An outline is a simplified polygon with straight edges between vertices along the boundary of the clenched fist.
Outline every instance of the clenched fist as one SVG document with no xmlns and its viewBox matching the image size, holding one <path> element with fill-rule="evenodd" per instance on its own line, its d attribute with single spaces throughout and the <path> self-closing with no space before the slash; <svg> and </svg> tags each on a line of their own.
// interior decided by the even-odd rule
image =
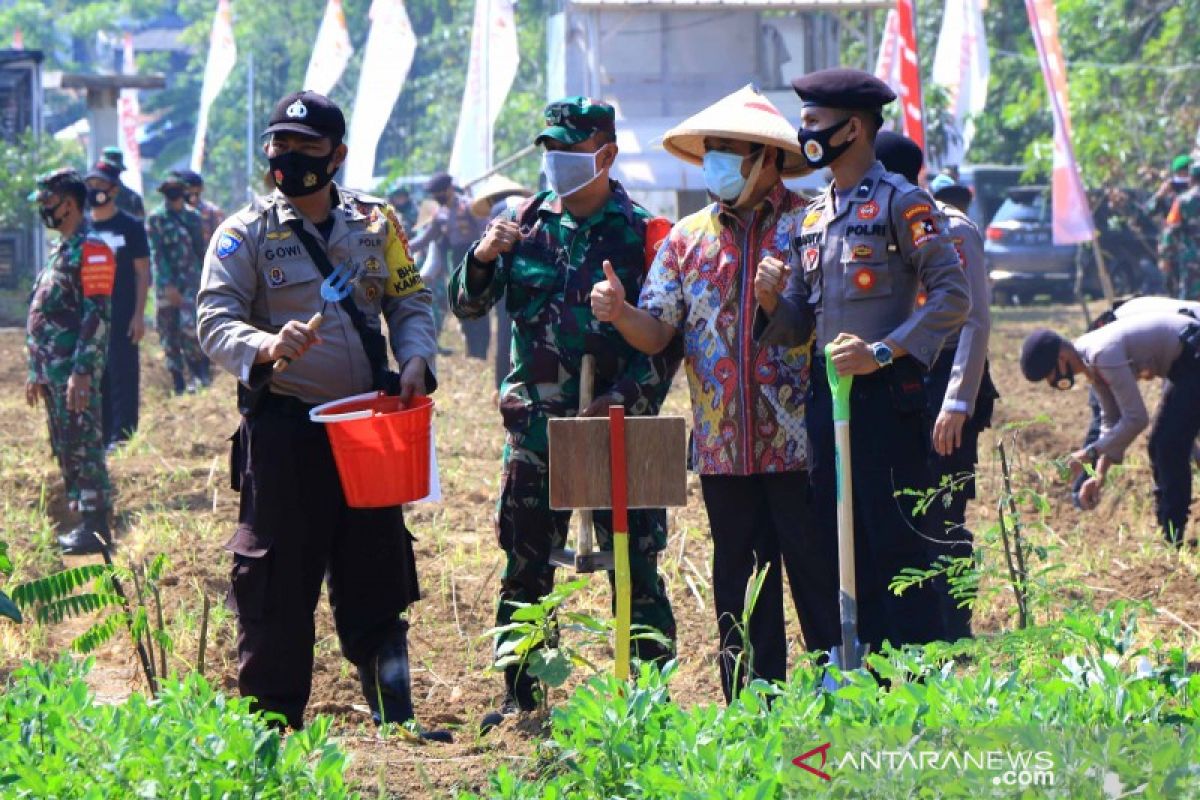
<svg viewBox="0 0 1200 800">
<path fill-rule="evenodd" d="M 475 249 L 474 256 L 478 261 L 485 264 L 494 261 L 500 254 L 510 252 L 515 246 L 520 237 L 520 228 L 515 221 L 504 219 L 493 221 L 479 244 Z"/>
<path fill-rule="evenodd" d="M 760 262 L 755 276 L 754 285 L 755 296 L 758 303 L 768 314 L 774 313 L 778 303 L 779 296 L 786 286 L 792 269 L 785 263 L 778 259 L 771 257 L 766 257 Z"/>
<path fill-rule="evenodd" d="M 593 314 L 599 321 L 613 323 L 620 317 L 625 308 L 626 293 L 623 285 L 614 270 L 610 261 L 606 260 L 602 264 L 606 279 L 598 283 L 593 287 L 590 297 Z"/>
</svg>

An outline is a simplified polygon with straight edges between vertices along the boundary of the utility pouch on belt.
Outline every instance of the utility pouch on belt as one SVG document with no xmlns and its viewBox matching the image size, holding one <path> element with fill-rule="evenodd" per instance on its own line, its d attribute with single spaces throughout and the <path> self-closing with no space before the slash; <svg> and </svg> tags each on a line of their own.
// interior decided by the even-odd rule
<svg viewBox="0 0 1200 800">
<path fill-rule="evenodd" d="M 386 341 L 382 333 L 369 325 L 364 314 L 354 301 L 353 296 L 342 297 L 338 302 L 349 317 L 359 335 L 369 362 L 373 378 L 373 388 L 389 394 L 399 394 L 399 375 L 388 369 Z M 294 219 L 287 222 L 324 278 L 328 279 L 335 270 L 328 256 L 308 231 L 304 229 L 302 220 Z"/>
</svg>

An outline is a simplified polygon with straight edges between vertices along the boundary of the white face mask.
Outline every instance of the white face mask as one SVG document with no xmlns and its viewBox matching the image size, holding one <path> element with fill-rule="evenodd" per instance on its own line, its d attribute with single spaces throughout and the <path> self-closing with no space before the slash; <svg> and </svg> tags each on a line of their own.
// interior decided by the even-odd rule
<svg viewBox="0 0 1200 800">
<path fill-rule="evenodd" d="M 542 170 L 547 179 L 549 187 L 560 197 L 567 197 L 584 188 L 597 178 L 599 174 L 596 168 L 597 153 L 579 153 L 553 150 L 543 153 Z"/>
</svg>

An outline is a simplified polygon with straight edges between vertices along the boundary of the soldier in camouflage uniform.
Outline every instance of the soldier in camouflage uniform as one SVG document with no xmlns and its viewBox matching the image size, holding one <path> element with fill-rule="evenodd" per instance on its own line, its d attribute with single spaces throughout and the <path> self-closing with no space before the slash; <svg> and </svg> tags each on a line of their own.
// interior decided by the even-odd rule
<svg viewBox="0 0 1200 800">
<path fill-rule="evenodd" d="M 200 215 L 185 205 L 186 184 L 178 174 L 173 173 L 158 187 L 165 200 L 164 207 L 147 217 L 146 224 L 155 281 L 158 330 L 176 396 L 189 390 L 186 374 L 190 369 L 196 383 L 206 386 L 211 381 L 208 360 L 198 345 L 195 312 L 200 270 L 207 244 L 202 232 Z"/>
<path fill-rule="evenodd" d="M 633 415 L 657 414 L 681 357 L 678 346 L 659 357 L 648 357 L 628 346 L 612 326 L 596 321 L 587 297 L 609 262 L 633 295 L 639 290 L 644 276 L 646 227 L 651 217 L 607 174 L 616 155 L 613 107 L 578 97 L 549 104 L 545 112 L 547 126 L 535 140 L 546 147 L 544 166 L 550 188 L 498 217 L 452 272 L 449 293 L 450 307 L 459 318 L 479 319 L 504 297 L 513 322 L 513 368 L 501 387 L 500 408 L 507 434 L 497 518 L 498 539 L 508 558 L 501 581 L 497 626 L 509 624 L 514 608 L 510 601 L 535 602 L 552 589 L 554 572 L 549 554 L 564 545 L 571 513 L 550 510 L 548 500 L 547 419 L 604 413 L 611 404 L 620 403 Z M 673 641 L 676 625 L 663 582 L 657 572 L 657 555 L 666 544 L 666 510 L 631 511 L 632 622 L 653 627 Z M 533 708 L 539 688 L 536 681 L 512 667 L 506 670 L 506 698 L 500 714 Z M 588 409 L 579 409 L 579 372 L 585 350 L 596 355 L 596 399 Z M 595 512 L 594 524 L 601 549 L 611 549 L 611 513 Z M 634 644 L 642 659 L 665 658 L 668 649 L 649 640 Z"/>
<path fill-rule="evenodd" d="M 123 159 L 123 154 L 119 147 L 106 147 L 102 152 L 101 161 L 96 167 L 107 172 L 117 186 L 116 203 L 118 209 L 126 212 L 141 220 L 146 217 L 143 197 L 120 180 L 120 173 L 126 170 Z"/>
<path fill-rule="evenodd" d="M 61 169 L 38 178 L 36 197 L 45 226 L 60 233 L 60 239 L 35 282 L 27 324 L 28 376 L 24 394 L 30 407 L 44 401 L 47 410 L 51 447 L 64 477 L 68 499 L 81 510 L 82 524 L 58 539 L 67 554 L 98 553 L 110 539 L 109 518 L 111 496 L 101 425 L 100 383 L 107 346 L 110 298 L 116 269 L 115 257 L 108 245 L 92 234 L 83 213 L 86 194 L 86 184 L 75 170 Z"/>
<path fill-rule="evenodd" d="M 204 185 L 202 175 L 192 170 L 180 170 L 175 173 L 183 180 L 187 187 L 185 197 L 188 207 L 200 214 L 202 240 L 206 250 L 213 234 L 226 217 L 225 212 L 217 205 L 203 198 Z"/>
<path fill-rule="evenodd" d="M 1190 166 L 1190 185 L 1187 191 L 1176 198 L 1166 219 L 1159 247 L 1160 268 L 1168 281 L 1169 292 L 1177 299 L 1186 300 L 1200 299 L 1200 161 Z"/>
</svg>

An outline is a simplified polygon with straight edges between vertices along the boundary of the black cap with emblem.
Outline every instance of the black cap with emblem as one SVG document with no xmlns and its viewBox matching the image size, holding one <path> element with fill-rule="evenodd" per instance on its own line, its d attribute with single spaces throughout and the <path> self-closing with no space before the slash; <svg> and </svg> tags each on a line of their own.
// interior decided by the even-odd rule
<svg viewBox="0 0 1200 800">
<path fill-rule="evenodd" d="M 870 74 L 861 70 L 842 68 L 832 68 L 817 71 L 793 80 L 791 84 L 805 107 L 812 106 L 857 110 L 878 110 L 896 99 L 896 95 L 887 84 Z"/>
<path fill-rule="evenodd" d="M 345 135 L 346 125 L 343 111 L 328 98 L 318 93 L 307 90 L 286 95 L 278 101 L 270 118 L 264 136 L 279 133 L 292 133 L 317 138 L 330 138 L 336 146 L 341 143 Z"/>
</svg>

